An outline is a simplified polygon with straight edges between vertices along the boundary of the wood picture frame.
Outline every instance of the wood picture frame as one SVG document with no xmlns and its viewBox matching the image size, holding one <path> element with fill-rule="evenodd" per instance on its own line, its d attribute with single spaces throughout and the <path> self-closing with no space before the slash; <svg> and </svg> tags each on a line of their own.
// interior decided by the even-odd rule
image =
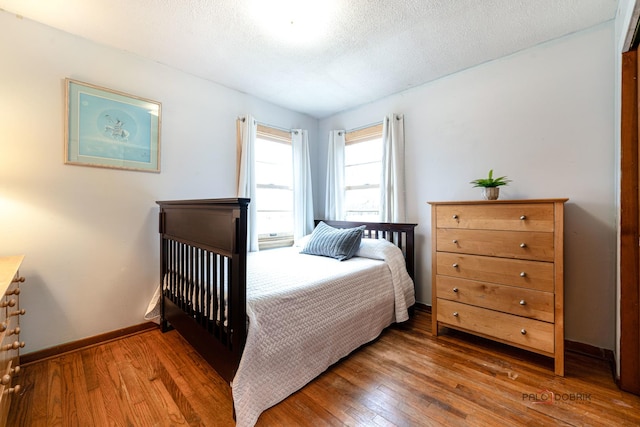
<svg viewBox="0 0 640 427">
<path fill-rule="evenodd" d="M 122 92 L 67 78 L 65 82 L 65 164 L 151 172 L 160 173 L 160 149 L 161 103 Z"/>
</svg>

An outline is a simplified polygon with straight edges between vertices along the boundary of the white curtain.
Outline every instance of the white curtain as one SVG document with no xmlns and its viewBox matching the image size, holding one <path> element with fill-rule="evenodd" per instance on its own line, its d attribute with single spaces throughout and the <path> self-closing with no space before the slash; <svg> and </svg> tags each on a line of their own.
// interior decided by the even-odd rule
<svg viewBox="0 0 640 427">
<path fill-rule="evenodd" d="M 249 252 L 258 251 L 257 214 L 255 168 L 255 145 L 257 130 L 257 121 L 250 115 L 238 117 L 239 123 L 239 133 L 240 159 L 238 171 L 238 183 L 237 196 L 251 199 L 248 209 L 248 239 L 247 244 Z"/>
<path fill-rule="evenodd" d="M 404 119 L 402 115 L 392 114 L 384 118 L 383 125 L 383 149 L 381 187 L 380 220 L 383 222 L 406 222 L 405 199 L 405 182 L 404 159 L 405 151 L 404 128 Z"/>
<path fill-rule="evenodd" d="M 344 157 L 345 143 L 345 131 L 334 130 L 330 132 L 328 149 L 325 212 L 325 219 L 330 220 L 340 220 L 344 219 L 344 194 L 345 190 L 344 181 L 344 177 L 345 161 Z"/>
<path fill-rule="evenodd" d="M 310 233 L 314 227 L 314 221 L 313 202 L 309 147 L 307 130 L 297 129 L 292 130 L 293 165 L 294 185 L 293 183 L 294 203 L 294 239 L 298 239 Z"/>
</svg>

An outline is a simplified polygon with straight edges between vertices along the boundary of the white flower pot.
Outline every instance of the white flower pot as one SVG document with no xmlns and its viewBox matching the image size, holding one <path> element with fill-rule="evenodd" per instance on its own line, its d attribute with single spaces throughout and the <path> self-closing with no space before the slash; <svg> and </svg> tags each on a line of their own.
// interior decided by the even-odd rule
<svg viewBox="0 0 640 427">
<path fill-rule="evenodd" d="M 484 200 L 497 200 L 499 196 L 499 187 L 483 187 L 482 191 L 482 195 Z"/>
</svg>

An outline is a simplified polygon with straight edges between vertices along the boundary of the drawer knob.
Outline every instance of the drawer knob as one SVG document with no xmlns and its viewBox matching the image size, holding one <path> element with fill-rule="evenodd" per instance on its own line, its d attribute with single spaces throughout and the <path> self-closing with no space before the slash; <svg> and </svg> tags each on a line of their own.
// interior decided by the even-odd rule
<svg viewBox="0 0 640 427">
<path fill-rule="evenodd" d="M 455 238 L 452 242 L 453 244 L 457 244 L 458 242 L 457 238 L 456 240 Z"/>
<path fill-rule="evenodd" d="M 0 325 L 0 332 L 4 332 L 7 328 L 7 326 L 6 322 L 1 322 Z"/>
<path fill-rule="evenodd" d="M 25 347 L 25 343 L 23 342 L 16 341 L 11 344 L 8 344 L 2 347 L 0 350 L 7 351 L 14 350 Z"/>
<path fill-rule="evenodd" d="M 457 312 L 453 312 L 453 316 L 456 317 L 460 316 L 459 315 L 459 313 Z"/>
<path fill-rule="evenodd" d="M 19 326 L 14 329 L 9 331 L 8 331 L 7 335 L 19 335 L 21 330 Z"/>
<path fill-rule="evenodd" d="M 14 289 L 6 292 L 5 294 L 6 296 L 13 295 L 19 295 L 21 291 L 19 287 L 18 287 Z"/>
<path fill-rule="evenodd" d="M 527 333 L 525 329 L 521 329 L 521 331 L 520 331 L 522 335 L 526 335 L 526 333 Z"/>
<path fill-rule="evenodd" d="M 16 387 L 10 388 L 4 391 L 4 393 L 9 394 L 16 394 L 20 392 L 21 388 L 21 386 L 19 385 L 14 386 Z"/>
<path fill-rule="evenodd" d="M 526 277 L 526 272 L 521 272 L 520 275 L 520 277 Z"/>
<path fill-rule="evenodd" d="M 14 307 L 16 304 L 17 303 L 15 299 L 11 299 L 7 301 L 2 301 L 0 304 L 0 308 L 10 307 Z"/>
<path fill-rule="evenodd" d="M 527 247 L 526 243 L 521 243 L 520 246 L 522 248 L 526 248 Z"/>
<path fill-rule="evenodd" d="M 18 374 L 20 372 L 20 368 L 21 367 L 17 366 L 15 368 L 11 368 L 10 373 L 11 374 L 6 374 L 0 378 L 0 384 L 5 385 L 7 385 L 11 383 L 12 375 Z"/>
<path fill-rule="evenodd" d="M 526 301 L 524 300 L 520 300 L 519 304 L 523 306 L 526 305 Z"/>
<path fill-rule="evenodd" d="M 453 263 L 452 266 L 454 268 L 458 268 L 458 263 Z"/>
<path fill-rule="evenodd" d="M 12 283 L 20 283 L 25 282 L 25 278 L 23 277 L 17 277 L 13 279 L 12 278 Z"/>
<path fill-rule="evenodd" d="M 520 220 L 526 220 L 526 216 L 525 215 L 521 215 L 520 218 Z"/>
<path fill-rule="evenodd" d="M 458 215 L 456 214 L 455 213 L 452 217 L 452 218 L 457 220 L 458 219 Z"/>
<path fill-rule="evenodd" d="M 8 316 L 14 316 L 23 315 L 27 312 L 26 311 L 25 309 L 20 309 L 22 310 L 15 311 L 8 314 Z"/>
<path fill-rule="evenodd" d="M 453 290 L 454 293 L 457 293 L 458 292 L 458 288 L 456 287 L 454 287 Z"/>
</svg>

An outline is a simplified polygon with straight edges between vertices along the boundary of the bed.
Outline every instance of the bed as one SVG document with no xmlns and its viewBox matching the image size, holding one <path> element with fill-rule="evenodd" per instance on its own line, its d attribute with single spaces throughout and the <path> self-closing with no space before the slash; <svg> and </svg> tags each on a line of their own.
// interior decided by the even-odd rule
<svg viewBox="0 0 640 427">
<path fill-rule="evenodd" d="M 160 324 L 163 331 L 174 327 L 232 387 L 237 426 L 252 426 L 262 412 L 301 388 L 331 365 L 362 345 L 373 340 L 390 324 L 407 320 L 410 308 L 415 302 L 413 283 L 414 271 L 414 224 L 370 223 L 331 221 L 316 221 L 316 231 L 325 226 L 340 233 L 349 233 L 360 226 L 362 239 L 353 257 L 346 261 L 312 254 L 299 254 L 310 248 L 309 236 L 289 248 L 247 253 L 247 198 L 159 201 L 160 263 L 161 291 L 160 306 Z"/>
</svg>

